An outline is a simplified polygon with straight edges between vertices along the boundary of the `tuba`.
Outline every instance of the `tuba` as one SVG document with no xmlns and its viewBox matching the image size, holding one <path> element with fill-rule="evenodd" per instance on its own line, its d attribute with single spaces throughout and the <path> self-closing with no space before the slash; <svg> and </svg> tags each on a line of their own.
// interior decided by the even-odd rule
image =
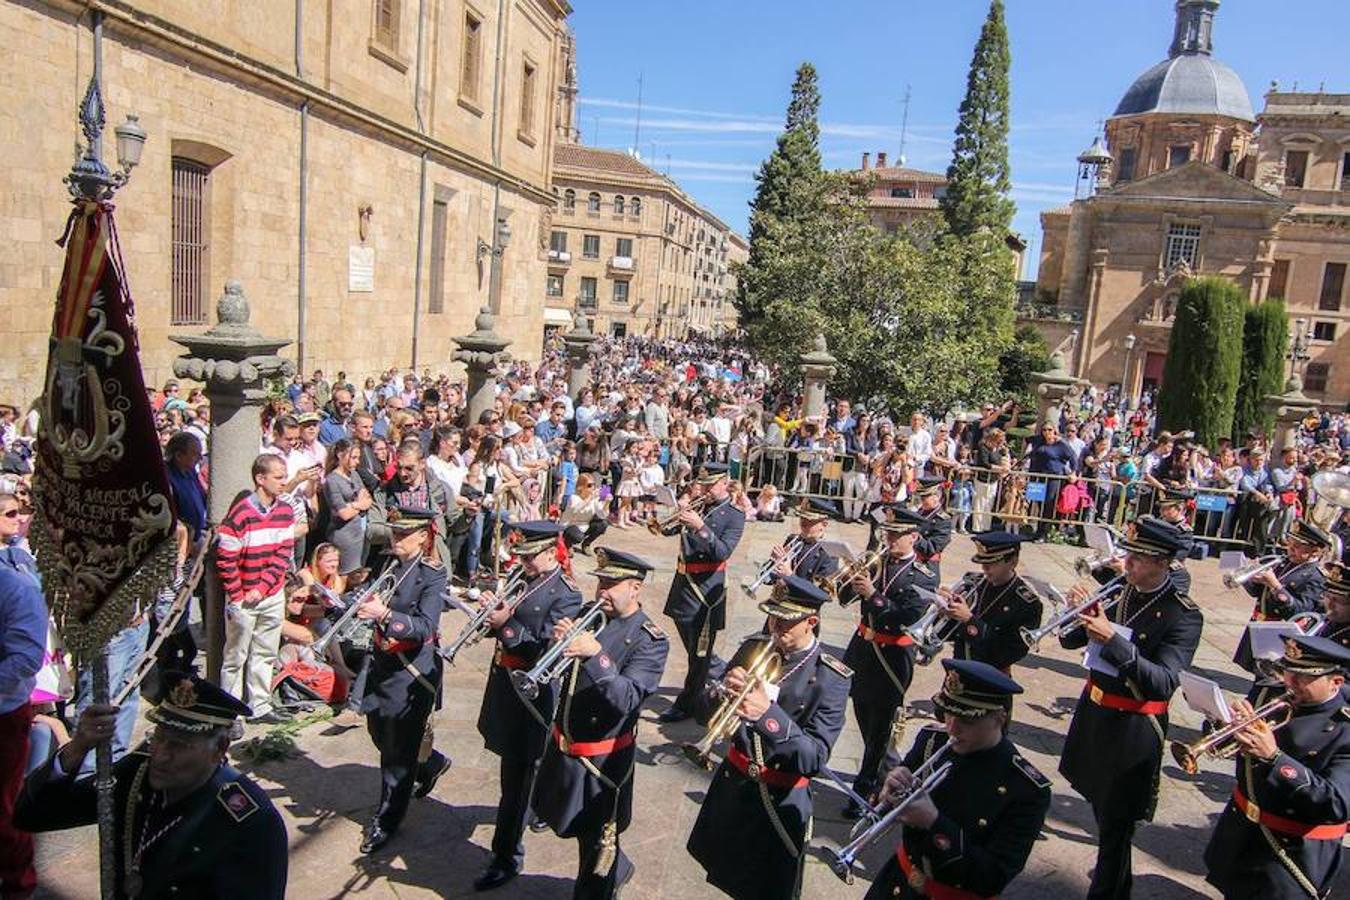
<svg viewBox="0 0 1350 900">
<path fill-rule="evenodd" d="M 723 698 L 710 720 L 704 737 L 697 744 L 685 744 L 682 748 L 688 758 L 704 769 L 710 770 L 715 767 L 710 753 L 715 745 L 730 738 L 736 731 L 741 722 L 737 709 L 746 696 L 758 686 L 775 684 L 782 675 L 783 658 L 766 635 L 750 640 L 728 664 L 728 669 L 743 668 L 746 674 L 745 684 L 740 691 L 732 693 L 723 686 L 718 688 Z"/>
</svg>

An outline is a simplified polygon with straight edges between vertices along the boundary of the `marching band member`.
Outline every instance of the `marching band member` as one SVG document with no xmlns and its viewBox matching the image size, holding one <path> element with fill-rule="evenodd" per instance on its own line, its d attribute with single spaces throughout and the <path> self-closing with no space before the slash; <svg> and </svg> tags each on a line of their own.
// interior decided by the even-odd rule
<svg viewBox="0 0 1350 900">
<path fill-rule="evenodd" d="M 1159 519 L 1174 525 L 1182 531 L 1186 539 L 1169 566 L 1172 581 L 1178 592 L 1189 596 L 1192 582 L 1191 575 L 1185 567 L 1185 561 L 1189 556 L 1194 540 L 1193 528 L 1187 518 L 1188 508 L 1197 495 L 1194 490 L 1184 488 L 1167 488 L 1158 492 L 1156 501 Z M 1119 574 L 1123 569 L 1117 568 L 1115 574 Z"/>
<path fill-rule="evenodd" d="M 1323 594 L 1326 622 L 1318 635 L 1336 642 L 1350 649 L 1350 568 L 1338 562 L 1331 562 L 1323 566 L 1324 585 Z"/>
<path fill-rule="evenodd" d="M 866 900 L 929 898 L 972 900 L 996 896 L 1021 872 L 1040 833 L 1051 801 L 1051 782 L 1019 753 L 1006 734 L 1014 695 L 1023 692 L 1017 683 L 986 663 L 971 660 L 943 659 L 947 674 L 942 689 L 932 700 L 944 724 L 923 729 L 901 765 L 888 774 L 881 798 L 893 800 L 913 788 L 915 770 L 946 746 L 952 767 L 931 792 L 917 798 L 898 816 L 904 827 L 901 843 L 883 865 L 866 896 Z"/>
<path fill-rule="evenodd" d="M 511 529 L 520 538 L 513 547 L 526 577 L 521 599 L 501 598 L 501 605 L 487 620 L 498 638 L 477 726 L 487 749 L 500 757 L 501 798 L 497 810 L 490 863 L 474 883 L 475 890 L 484 891 L 504 885 L 519 873 L 524 855 L 522 839 L 527 819 L 533 778 L 548 739 L 557 691 L 552 684 L 542 686 L 533 702 L 520 696 L 509 676 L 512 670 L 529 669 L 546 648 L 559 621 L 575 618 L 581 606 L 581 594 L 559 565 L 556 549 L 562 526 L 552 521 L 521 522 Z M 495 606 L 499 601 L 492 592 L 484 592 L 481 603 Z"/>
<path fill-rule="evenodd" d="M 915 658 L 912 639 L 903 629 L 920 619 L 928 604 L 913 588 L 937 589 L 937 575 L 919 560 L 915 549 L 924 520 L 920 513 L 897 505 L 887 509 L 888 521 L 879 526 L 887 547 L 876 579 L 866 572 L 858 574 L 841 592 L 841 602 L 862 601 L 860 623 L 847 648 L 843 661 L 855 671 L 851 693 L 854 711 L 866 746 L 853 787 L 856 793 L 866 798 L 876 789 L 883 761 L 890 767 L 899 759 L 891 748 L 893 735 L 902 729 L 904 698 L 913 676 Z M 855 816 L 863 812 L 850 803 L 849 812 Z"/>
<path fill-rule="evenodd" d="M 794 575 L 809 580 L 825 577 L 833 573 L 838 567 L 838 560 L 826 551 L 822 544 L 830 519 L 839 517 L 839 509 L 833 501 L 817 498 L 803 498 L 796 508 L 799 524 L 798 536 L 801 545 L 790 555 L 784 545 L 775 546 L 771 551 L 771 557 L 774 562 L 774 573 L 779 576 Z"/>
<path fill-rule="evenodd" d="M 1081 625 L 1063 632 L 1059 641 L 1067 650 L 1097 643 L 1101 660 L 1119 670 L 1115 676 L 1093 669 L 1078 701 L 1062 753 L 1060 771 L 1093 808 L 1099 833 L 1099 847 L 1088 898 L 1128 898 L 1132 887 L 1131 842 L 1138 820 L 1150 820 L 1155 810 L 1170 697 L 1179 685 L 1179 671 L 1190 665 L 1199 642 L 1204 617 L 1190 598 L 1177 590 L 1169 574 L 1169 565 L 1186 539 L 1179 528 L 1146 515 L 1136 522 L 1132 532 L 1123 542 L 1126 585 L 1119 600 L 1107 611 L 1097 606 L 1080 616 Z M 1069 602 L 1082 602 L 1088 594 L 1080 585 L 1071 592 Z M 1128 637 L 1116 631 L 1117 625 L 1131 629 Z"/>
<path fill-rule="evenodd" d="M 1020 628 L 1036 629 L 1041 623 L 1043 608 L 1041 598 L 1016 572 L 1023 537 L 1011 532 L 991 531 L 971 536 L 977 550 L 971 561 L 981 566 L 982 574 L 976 577 L 972 586 L 956 594 L 947 591 L 949 606 L 946 616 L 957 624 L 953 631 L 954 658 L 982 661 L 1008 674 L 1012 665 L 1027 655 L 1029 648 L 1021 636 Z"/>
<path fill-rule="evenodd" d="M 1322 592 L 1324 579 L 1318 565 L 1319 558 L 1331 545 L 1330 536 L 1319 527 L 1303 519 L 1296 519 L 1289 530 L 1284 547 L 1286 558 L 1276 566 L 1257 575 L 1244 585 L 1245 590 L 1258 601 L 1251 616 L 1251 621 L 1263 621 L 1288 619 L 1299 613 L 1315 611 Z"/>
<path fill-rule="evenodd" d="M 830 599 L 817 585 L 790 575 L 777 583 L 772 597 L 758 606 L 769 618 L 771 641 L 782 657 L 782 675 L 773 686 L 758 685 L 745 696 L 737 710 L 742 721 L 710 785 L 687 845 L 690 853 L 705 869 L 708 882 L 737 900 L 790 900 L 799 896 L 806 841 L 812 814 L 811 778 L 823 770 L 842 727 L 851 670 L 823 650 L 815 636 L 821 606 Z M 726 672 L 723 687 L 734 694 L 745 686 L 745 671 L 737 666 Z M 737 657 L 765 641 L 762 635 L 750 639 Z"/>
<path fill-rule="evenodd" d="M 397 831 L 405 815 L 419 774 L 433 766 L 432 785 L 449 762 L 442 755 L 438 766 L 431 757 L 419 759 L 427 722 L 439 696 L 442 662 L 435 649 L 448 573 L 435 555 L 434 510 L 402 508 L 397 519 L 389 522 L 396 579 L 403 577 L 392 597 L 367 596 L 355 616 L 375 623 L 374 643 L 366 689 L 361 702 L 369 734 L 380 756 L 381 788 L 379 804 L 363 835 L 360 851 L 369 855 L 385 845 Z"/>
<path fill-rule="evenodd" d="M 642 585 L 653 566 L 635 555 L 597 547 L 594 574 L 598 580 L 596 599 L 608 620 L 597 633 L 583 632 L 571 640 L 563 653 L 577 662 L 563 675 L 562 697 L 554 717 L 550 742 L 543 756 L 534 797 L 535 813 L 561 837 L 576 837 L 579 849 L 579 866 L 573 898 L 612 898 L 633 873 L 633 865 L 619 848 L 618 837 L 631 822 L 636 733 L 641 705 L 658 688 L 670 648 L 665 633 L 647 616 L 640 603 Z M 561 640 L 573 623 L 565 617 L 554 626 L 553 640 Z"/>
<path fill-rule="evenodd" d="M 945 478 L 933 476 L 923 476 L 918 479 L 918 486 L 915 493 L 918 501 L 916 510 L 925 521 L 916 548 L 920 561 L 930 568 L 940 581 L 940 563 L 942 554 L 952 540 L 954 523 L 943 507 Z"/>
<path fill-rule="evenodd" d="M 1205 851 L 1209 882 L 1219 889 L 1226 900 L 1288 900 L 1329 897 L 1340 863 L 1350 810 L 1350 709 L 1341 691 L 1350 668 L 1350 649 L 1326 638 L 1296 635 L 1284 639 L 1286 648 L 1281 664 L 1283 686 L 1292 701 L 1292 714 L 1286 725 L 1275 730 L 1267 719 L 1257 720 L 1234 736 L 1241 752 L 1236 765 L 1236 784 Z M 1252 717 L 1253 707 L 1246 701 L 1237 701 L 1232 709 L 1236 718 Z"/>
<path fill-rule="evenodd" d="M 680 544 L 677 573 L 672 582 L 663 612 L 674 620 L 687 655 L 688 670 L 684 684 L 672 707 L 657 718 L 665 724 L 682 721 L 692 716 L 692 707 L 703 689 L 715 651 L 716 636 L 726 625 L 725 569 L 744 531 L 745 515 L 728 501 L 728 471 L 726 465 L 710 462 L 702 464 L 697 479 L 701 492 L 709 498 L 702 514 L 682 504 L 678 517 Z"/>
</svg>

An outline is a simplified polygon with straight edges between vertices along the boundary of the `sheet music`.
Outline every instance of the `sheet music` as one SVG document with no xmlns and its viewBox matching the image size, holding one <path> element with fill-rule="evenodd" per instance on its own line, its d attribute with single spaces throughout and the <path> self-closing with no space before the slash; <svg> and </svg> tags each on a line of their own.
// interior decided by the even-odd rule
<svg viewBox="0 0 1350 900">
<path fill-rule="evenodd" d="M 1227 551 L 1222 551 L 1219 556 L 1218 565 L 1219 571 L 1223 573 L 1234 571 L 1241 568 L 1247 564 L 1247 560 L 1242 551 L 1232 550 Z"/>
<path fill-rule="evenodd" d="M 1113 537 L 1111 531 L 1105 526 L 1094 524 L 1083 525 L 1085 542 L 1088 547 L 1104 557 L 1112 556 L 1115 550 Z"/>
<path fill-rule="evenodd" d="M 1250 649 L 1254 659 L 1262 659 L 1273 660 L 1282 658 L 1285 650 L 1284 638 L 1290 636 L 1303 633 L 1297 623 L 1288 621 L 1270 621 L 1266 622 L 1250 622 L 1246 628 Z"/>
<path fill-rule="evenodd" d="M 824 552 L 834 557 L 842 563 L 840 564 L 853 562 L 858 558 L 858 554 L 846 543 L 842 541 L 832 540 L 824 540 L 819 543 Z"/>
<path fill-rule="evenodd" d="M 668 485 L 656 485 L 652 493 L 657 503 L 664 506 L 674 507 L 677 506 L 677 499 L 673 490 Z"/>
<path fill-rule="evenodd" d="M 1179 675 L 1180 685 L 1186 703 L 1194 710 L 1204 715 L 1207 719 L 1225 724 L 1232 720 L 1232 713 L 1222 692 L 1216 682 L 1184 670 Z"/>
<path fill-rule="evenodd" d="M 1119 677 L 1119 669 L 1102 658 L 1101 653 L 1103 645 L 1095 641 L 1089 641 L 1083 657 L 1083 666 L 1089 670 L 1099 672 L 1110 677 Z M 1115 633 L 1128 640 L 1132 637 L 1133 631 L 1130 627 L 1116 623 L 1111 623 Z"/>
</svg>

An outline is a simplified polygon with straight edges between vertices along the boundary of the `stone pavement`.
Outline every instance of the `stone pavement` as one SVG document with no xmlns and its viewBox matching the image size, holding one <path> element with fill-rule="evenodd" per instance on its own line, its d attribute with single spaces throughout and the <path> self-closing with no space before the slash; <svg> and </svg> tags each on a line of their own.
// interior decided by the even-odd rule
<svg viewBox="0 0 1350 900">
<path fill-rule="evenodd" d="M 253 772 L 286 818 L 291 844 L 291 899 L 475 897 L 470 884 L 486 862 L 497 795 L 497 759 L 484 750 L 475 726 L 491 648 L 485 643 L 467 652 L 445 678 L 445 707 L 437 717 L 437 745 L 455 761 L 430 798 L 416 802 L 399 835 L 374 859 L 357 857 L 360 830 L 377 800 L 378 779 L 373 750 L 364 728 L 342 729 L 324 722 L 299 736 L 300 755 Z M 1084 676 L 1076 655 L 1064 651 L 1052 639 L 1013 672 L 1027 690 L 1017 707 L 1012 739 L 1056 784 L 1044 834 L 1022 874 L 1002 896 L 1011 900 L 1083 896 L 1095 852 L 1090 809 L 1057 773 L 1058 754 Z M 636 877 L 624 891 L 625 900 L 698 900 L 723 896 L 708 886 L 684 847 L 709 778 L 685 761 L 679 745 L 702 736 L 696 724 L 658 727 L 649 712 L 640 731 L 633 824 L 622 845 L 637 866 Z M 1167 758 L 1157 818 L 1137 833 L 1134 860 L 1137 897 L 1173 900 L 1217 896 L 1204 882 L 1201 854 L 1232 783 L 1231 764 L 1208 764 L 1196 778 L 1187 777 Z M 1190 563 L 1207 626 L 1193 668 L 1235 693 L 1245 692 L 1246 680 L 1229 659 L 1251 607 L 1245 595 L 1222 589 L 1214 562 Z M 40 898 L 96 898 L 96 835 L 88 828 L 39 838 Z M 574 842 L 527 833 L 525 873 L 495 895 L 510 900 L 569 898 L 576 859 Z M 861 898 L 868 887 L 865 872 L 851 888 L 836 879 L 814 846 L 845 842 L 850 823 L 841 818 L 842 796 L 828 783 L 817 788 L 813 847 L 806 869 L 804 897 Z M 717 649 L 729 654 L 740 637 L 758 629 L 763 619 L 735 586 L 754 571 L 789 525 L 750 524 L 728 574 L 733 593 L 729 628 Z M 602 543 L 641 553 L 662 569 L 647 591 L 647 609 L 668 627 L 659 613 L 672 573 L 675 541 L 637 529 L 611 532 Z M 1027 545 L 1022 568 L 1065 589 L 1074 578 L 1072 562 L 1084 550 L 1056 545 Z M 928 714 L 943 671 L 937 663 L 918 670 L 909 697 L 912 706 Z M 830 763 L 844 774 L 855 771 L 862 747 L 850 709 L 849 720 Z M 827 609 L 822 639 L 839 655 L 855 625 L 851 610 Z M 684 677 L 683 657 L 671 628 L 672 654 L 654 710 L 664 710 Z M 944 557 L 944 584 L 969 568 L 970 539 L 958 535 Z M 1178 700 L 1173 705 L 1172 738 L 1193 739 L 1199 719 Z M 856 549 L 866 544 L 863 527 L 833 525 Z M 592 595 L 591 559 L 577 558 L 581 590 Z M 442 632 L 457 633 L 463 616 L 447 612 Z M 870 872 L 885 858 L 880 848 L 865 860 Z M 1337 893 L 1350 897 L 1350 875 L 1343 874 Z"/>
</svg>

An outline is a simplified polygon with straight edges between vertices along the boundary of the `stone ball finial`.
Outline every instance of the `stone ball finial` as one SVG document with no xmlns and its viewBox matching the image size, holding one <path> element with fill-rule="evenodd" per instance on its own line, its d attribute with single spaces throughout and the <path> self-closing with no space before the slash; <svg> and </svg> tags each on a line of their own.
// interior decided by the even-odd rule
<svg viewBox="0 0 1350 900">
<path fill-rule="evenodd" d="M 814 338 L 812 346 L 813 351 L 820 353 L 824 353 L 828 352 L 827 344 L 825 336 L 819 332 Z"/>
<path fill-rule="evenodd" d="M 475 330 L 482 332 L 491 331 L 495 325 L 495 320 L 491 312 L 489 307 L 481 307 L 479 312 L 475 319 Z"/>
<path fill-rule="evenodd" d="M 1053 372 L 1058 371 L 1065 370 L 1067 365 L 1065 356 L 1061 350 L 1056 350 L 1050 354 L 1049 360 L 1050 364 L 1049 370 Z"/>
<path fill-rule="evenodd" d="M 1300 394 L 1303 390 L 1303 383 L 1301 378 L 1296 372 L 1286 380 L 1284 388 L 1286 394 Z"/>
<path fill-rule="evenodd" d="M 217 302 L 217 317 L 220 324 L 227 324 L 246 325 L 250 318 L 250 309 L 240 282 L 236 280 L 231 280 L 226 282 L 223 293 Z"/>
</svg>

